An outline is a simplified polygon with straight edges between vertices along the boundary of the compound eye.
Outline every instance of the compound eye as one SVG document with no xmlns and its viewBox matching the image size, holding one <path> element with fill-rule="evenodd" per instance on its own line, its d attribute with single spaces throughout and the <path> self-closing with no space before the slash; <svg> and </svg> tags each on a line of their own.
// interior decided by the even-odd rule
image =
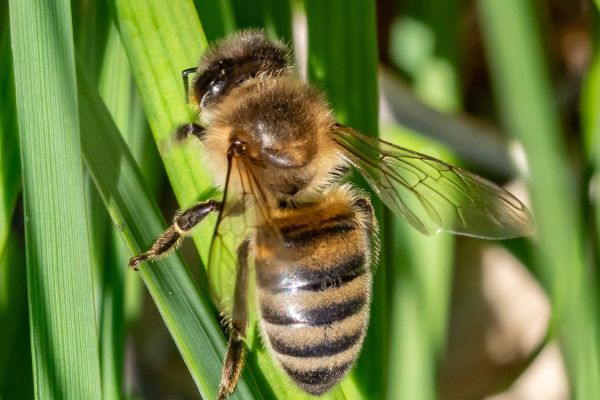
<svg viewBox="0 0 600 400">
<path fill-rule="evenodd" d="M 194 83 L 195 96 L 200 102 L 200 106 L 203 108 L 212 103 L 223 93 L 226 87 L 226 73 L 222 70 L 218 71 L 207 71 L 197 78 Z"/>
<path fill-rule="evenodd" d="M 213 81 L 209 84 L 205 92 L 201 98 L 201 107 L 205 107 L 211 103 L 215 100 L 224 92 L 225 86 L 225 81 L 221 79 Z"/>
<path fill-rule="evenodd" d="M 240 65 L 240 63 L 222 61 L 212 68 L 207 70 L 194 81 L 195 98 L 199 101 L 202 108 L 209 106 L 216 103 L 233 88 L 238 86 L 247 80 L 256 76 L 257 72 L 260 68 L 259 64 L 253 62 Z"/>
</svg>

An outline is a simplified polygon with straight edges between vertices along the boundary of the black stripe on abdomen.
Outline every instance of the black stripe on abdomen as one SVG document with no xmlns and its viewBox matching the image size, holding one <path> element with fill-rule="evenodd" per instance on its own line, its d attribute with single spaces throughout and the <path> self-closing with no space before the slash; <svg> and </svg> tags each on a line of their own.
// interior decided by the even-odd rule
<svg viewBox="0 0 600 400">
<path fill-rule="evenodd" d="M 297 371 L 283 365 L 284 370 L 295 380 L 298 382 L 308 384 L 323 384 L 324 382 L 337 381 L 340 377 L 344 375 L 351 365 L 351 361 L 331 368 L 320 368 L 315 370 L 305 371 Z"/>
<path fill-rule="evenodd" d="M 347 214 L 340 214 L 326 220 L 321 221 L 320 225 L 316 227 L 302 224 L 298 225 L 290 225 L 279 227 L 280 230 L 287 245 L 291 247 L 302 247 L 320 239 L 321 237 L 335 235 L 355 230 L 357 227 L 356 221 Z"/>
<path fill-rule="evenodd" d="M 348 283 L 367 272 L 365 265 L 366 259 L 365 254 L 358 253 L 351 256 L 347 259 L 332 266 L 328 266 L 323 268 L 317 268 L 310 266 L 290 268 L 283 273 L 273 269 L 270 270 L 263 268 L 258 269 L 257 279 L 259 286 L 263 289 L 275 294 L 285 292 L 289 292 L 297 290 L 310 291 L 321 291 L 341 286 Z"/>
<path fill-rule="evenodd" d="M 363 329 L 353 334 L 346 335 L 336 340 L 328 341 L 325 339 L 321 342 L 306 346 L 297 346 L 284 340 L 280 340 L 274 336 L 269 336 L 269 341 L 273 349 L 278 353 L 285 355 L 297 357 L 318 357 L 331 356 L 347 350 L 359 341 L 363 334 Z"/>
<path fill-rule="evenodd" d="M 311 326 L 318 326 L 331 324 L 335 322 L 340 321 L 360 311 L 367 303 L 367 298 L 364 292 L 361 296 L 339 303 L 321 307 L 313 308 L 303 308 L 296 310 L 287 309 L 283 311 L 274 310 L 261 304 L 261 316 L 266 322 L 277 325 L 303 324 Z"/>
<path fill-rule="evenodd" d="M 286 372 L 301 388 L 307 392 L 317 396 L 323 394 L 340 381 L 349 370 L 351 368 L 353 361 L 352 361 L 331 367 L 327 367 L 306 371 L 299 371 L 282 364 L 283 368 Z"/>
</svg>

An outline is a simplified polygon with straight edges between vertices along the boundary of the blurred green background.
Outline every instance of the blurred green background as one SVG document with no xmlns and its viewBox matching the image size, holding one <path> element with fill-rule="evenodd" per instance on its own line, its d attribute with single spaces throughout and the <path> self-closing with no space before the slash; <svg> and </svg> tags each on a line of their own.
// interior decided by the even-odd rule
<svg viewBox="0 0 600 400">
<path fill-rule="evenodd" d="M 324 90 L 339 120 L 359 130 L 463 166 L 508 188 L 532 208 L 539 226 L 532 237 L 496 242 L 446 235 L 426 238 L 376 203 L 384 250 L 375 275 L 372 313 L 367 339 L 354 371 L 326 399 L 600 399 L 599 267 L 600 228 L 600 76 L 598 0 L 357 0 L 258 0 L 9 0 L 0 6 L 0 399 L 56 398 L 151 399 L 216 398 L 225 346 L 217 309 L 210 303 L 204 268 L 214 220 L 210 218 L 179 251 L 137 273 L 127 270 L 127 260 L 151 244 L 177 209 L 216 195 L 201 161 L 202 147 L 191 140 L 179 145 L 172 140 L 175 127 L 196 117 L 186 104 L 180 71 L 195 66 L 208 44 L 238 29 L 257 26 L 294 47 L 298 74 Z M 247 343 L 250 351 L 242 379 L 232 399 L 310 398 L 294 387 L 265 351 L 253 319 Z"/>
</svg>

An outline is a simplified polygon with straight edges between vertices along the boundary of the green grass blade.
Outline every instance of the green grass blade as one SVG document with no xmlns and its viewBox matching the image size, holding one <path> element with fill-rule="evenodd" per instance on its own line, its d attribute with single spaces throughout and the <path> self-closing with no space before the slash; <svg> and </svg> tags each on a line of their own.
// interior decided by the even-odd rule
<svg viewBox="0 0 600 400">
<path fill-rule="evenodd" d="M 103 391 L 106 398 L 123 398 L 123 379 L 125 339 L 127 332 L 127 326 L 136 321 L 140 314 L 144 289 L 142 281 L 137 274 L 126 273 L 123 262 L 132 255 L 123 242 L 117 229 L 111 224 L 104 250 L 106 256 L 103 263 L 104 271 L 100 280 L 102 287 L 102 303 L 100 320 Z M 143 110 L 135 89 L 127 58 L 114 24 L 110 29 L 103 59 L 99 82 L 99 92 L 116 125 L 128 144 L 131 151 L 138 163 L 151 193 L 156 193 L 158 186 L 164 175 L 160 161 L 148 128 Z M 102 209 L 106 212 L 103 204 Z"/>
<path fill-rule="evenodd" d="M 80 147 L 70 1 L 54 2 L 11 0 L 9 5 L 16 88 L 17 109 L 21 136 L 29 300 L 35 391 L 37 398 L 101 398 L 101 391 L 90 253 L 85 221 L 85 207 Z"/>
<path fill-rule="evenodd" d="M 94 82 L 98 82 L 99 76 L 103 63 L 104 52 L 111 21 L 107 1 L 72 1 L 72 10 L 74 30 L 75 44 L 77 51 L 84 59 L 86 73 L 93 78 Z"/>
<path fill-rule="evenodd" d="M 193 0 L 202 25 L 203 30 L 206 35 L 206 39 L 210 42 L 225 36 L 225 35 L 234 31 L 236 26 L 235 18 L 230 0 Z"/>
<path fill-rule="evenodd" d="M 440 360 L 443 354 L 447 327 L 454 249 L 454 236 L 446 234 L 425 237 L 410 227 L 404 220 L 395 217 L 392 222 L 394 245 L 389 247 L 389 254 L 394 266 L 391 272 L 393 285 L 390 304 L 391 316 L 389 378 L 387 398 L 433 399 L 437 397 L 437 378 Z M 474 158 L 484 159 L 486 163 L 498 160 L 497 153 L 506 154 L 505 150 L 490 149 L 485 153 L 479 144 L 490 144 L 489 138 L 480 135 L 480 130 L 469 132 L 467 124 L 440 112 L 455 113 L 461 108 L 458 78 L 458 25 L 460 9 L 456 0 L 436 0 L 418 1 L 410 0 L 402 4 L 406 11 L 393 23 L 390 51 L 398 66 L 404 67 L 412 82 L 412 90 L 420 100 L 436 109 L 432 111 L 422 104 L 416 104 L 405 94 L 399 99 L 403 102 L 395 108 L 406 121 L 421 128 L 432 128 L 445 132 L 437 137 L 448 138 L 454 133 L 453 144 L 463 143 L 466 155 L 478 154 Z M 419 140 L 408 132 L 383 130 L 386 138 L 415 150 L 427 153 L 434 149 L 433 156 L 452 162 L 447 152 L 429 141 Z M 382 79 L 381 89 L 390 93 L 389 80 Z M 448 128 L 459 128 L 460 132 L 452 131 Z M 471 133 L 470 137 L 464 137 L 464 133 Z M 494 157 L 488 157 L 493 152 Z"/>
<path fill-rule="evenodd" d="M 554 329 L 561 341 L 571 381 L 571 386 L 577 400 L 600 397 L 600 382 L 597 378 L 600 372 L 597 331 L 598 327 L 598 316 L 594 299 L 598 294 L 597 282 L 586 278 L 581 233 L 581 214 L 574 194 L 573 183 L 566 157 L 566 146 L 561 142 L 562 134 L 547 70 L 542 55 L 541 42 L 533 12 L 531 1 L 507 0 L 500 2 L 493 0 L 479 0 L 483 31 L 494 79 L 501 113 L 509 132 L 522 143 L 527 154 L 531 176 L 531 198 L 538 225 L 537 238 L 539 242 L 537 272 L 550 293 L 554 309 Z"/>
<path fill-rule="evenodd" d="M 120 399 L 125 398 L 124 377 L 125 346 L 126 330 L 124 306 L 124 279 L 126 271 L 121 263 L 117 262 L 119 255 L 124 255 L 115 250 L 122 240 L 115 234 L 109 236 L 106 244 L 105 263 L 101 280 L 102 300 L 100 314 L 100 342 L 102 378 L 102 388 L 105 399 Z"/>
<path fill-rule="evenodd" d="M 96 312 L 100 347 L 100 358 L 102 393 L 104 398 L 118 399 L 122 397 L 120 392 L 122 384 L 120 379 L 123 371 L 123 344 L 113 326 L 123 326 L 117 322 L 123 317 L 118 315 L 118 308 L 119 290 L 108 285 L 107 282 L 113 282 L 121 276 L 109 269 L 109 256 L 111 252 L 109 236 L 113 228 L 109 216 L 90 176 L 85 174 L 85 186 L 87 213 L 88 220 L 87 224 L 91 247 L 91 259 L 94 276 Z M 86 74 L 92 77 L 96 84 L 99 80 L 99 75 L 104 68 L 105 48 L 107 44 L 107 35 L 111 20 L 106 2 L 73 2 L 73 17 L 76 51 L 80 59 L 84 61 Z"/>
<path fill-rule="evenodd" d="M 117 29 L 112 25 L 108 35 L 98 87 L 99 87 L 99 93 L 111 115 L 115 124 L 124 137 L 129 137 L 133 135 L 129 132 L 131 118 L 132 120 L 133 94 L 133 80 L 125 52 L 122 46 Z"/>
<path fill-rule="evenodd" d="M 125 354 L 125 342 L 126 332 L 124 302 L 124 282 L 126 270 L 123 266 L 123 262 L 129 254 L 119 237 L 118 230 L 112 225 L 106 235 L 106 242 L 104 247 L 105 255 L 101 282 L 102 292 L 100 324 L 101 358 L 103 393 L 106 398 L 117 399 L 124 397 L 123 377 Z M 127 132 L 129 127 L 130 109 L 133 105 L 132 98 L 132 79 L 127 60 L 116 28 L 111 24 L 105 48 L 104 55 L 99 77 L 99 92 L 104 102 L 120 132 Z M 135 277 L 137 282 L 140 282 L 139 277 Z M 106 209 L 102 207 L 106 215 Z"/>
<path fill-rule="evenodd" d="M 165 180 L 165 171 L 149 128 L 140 98 L 135 88 L 131 87 L 131 105 L 128 124 L 121 133 L 123 134 L 131 152 L 139 166 L 149 191 L 155 197 L 161 193 Z M 134 274 L 125 274 L 125 287 L 124 310 L 126 323 L 129 327 L 136 322 L 141 315 L 145 288 L 142 281 Z M 130 253 L 120 239 L 116 241 L 116 236 L 113 240 L 115 247 L 116 255 L 113 261 L 118 268 L 122 268 L 122 260 L 127 258 Z M 124 53 L 119 37 L 119 45 Z M 130 74 L 131 83 L 133 86 L 133 78 Z M 116 230 L 113 234 L 115 237 Z"/>
<path fill-rule="evenodd" d="M 27 283 L 25 257 L 21 239 L 17 233 L 13 231 L 9 237 L 8 244 L 6 251 L 0 258 L 0 325 L 3 329 L 0 329 L 0 398 L 9 399 L 29 399 L 34 397 L 30 337 L 25 333 L 29 331 L 27 305 Z"/>
<path fill-rule="evenodd" d="M 2 256 L 9 233 L 12 218 L 21 186 L 21 179 L 18 134 L 18 128 L 16 118 L 16 112 L 14 78 L 12 64 L 12 56 L 10 46 L 10 35 L 7 15 L 4 15 L 4 27 L 0 41 L 0 58 L 4 67 L 0 69 L 0 106 L 2 110 L 0 114 L 0 256 Z"/>
<path fill-rule="evenodd" d="M 388 254 L 393 266 L 388 275 L 392 283 L 390 294 L 390 348 L 387 399 L 431 399 L 439 397 L 436 390 L 437 384 L 438 363 L 443 353 L 447 331 L 448 313 L 454 252 L 454 236 L 446 234 L 431 236 L 425 236 L 411 227 L 403 219 L 395 218 L 391 220 L 391 233 L 395 239 L 394 245 L 388 247 Z M 452 163 L 453 159 L 447 150 L 429 140 L 402 129 L 392 128 L 382 129 L 382 138 L 437 157 Z"/>
<path fill-rule="evenodd" d="M 0 328 L 0 391 L 0 398 L 33 399 L 33 385 L 31 351 L 28 321 L 26 267 L 22 239 L 18 233 L 10 230 L 14 212 L 21 186 L 21 169 L 19 151 L 12 55 L 10 45 L 10 31 L 8 21 L 8 4 L 2 4 L 0 16 L 3 26 L 0 41 L 0 58 L 4 67 L 0 69 L 0 141 Z"/>
<path fill-rule="evenodd" d="M 141 175 L 126 145 L 98 96 L 87 84 L 80 82 L 81 120 L 88 129 L 82 131 L 82 145 L 84 158 L 115 224 L 120 230 L 132 253 L 138 253 L 156 238 L 166 227 L 156 204 L 152 201 Z M 225 343 L 208 301 L 198 290 L 190 274 L 176 253 L 159 262 L 143 267 L 140 273 L 189 369 L 204 399 L 216 398 L 220 378 L 222 361 L 225 350 Z M 243 379 L 232 398 L 252 398 L 257 395 L 251 391 Z M 127 260 L 122 260 L 122 268 L 126 268 Z"/>
<path fill-rule="evenodd" d="M 600 117 L 597 110 L 600 103 L 600 53 L 597 51 L 590 66 L 584 83 L 582 89 L 581 108 L 582 126 L 584 143 L 586 152 L 594 171 L 591 184 L 597 186 L 600 181 Z M 600 231 L 600 196 L 596 193 L 594 208 L 595 206 L 596 230 Z M 597 242 L 596 249 L 600 249 L 600 235 L 596 234 Z M 596 34 L 596 42 L 600 41 L 600 35 Z"/>
<path fill-rule="evenodd" d="M 582 262 L 577 224 L 579 220 L 578 210 L 570 192 L 560 188 L 570 187 L 565 151 L 560 140 L 561 134 L 554 104 L 549 100 L 553 98 L 542 57 L 538 36 L 535 31 L 530 1 L 509 1 L 501 6 L 492 1 L 480 0 L 479 5 L 484 28 L 484 33 L 503 117 L 509 132 L 522 142 L 528 155 L 531 172 L 531 191 L 534 209 L 538 218 L 538 232 L 542 246 L 542 262 L 552 274 L 563 274 L 567 264 L 572 272 L 574 265 L 581 269 Z M 553 243 L 561 244 L 555 248 L 547 247 Z M 543 218 L 554 214 L 557 210 L 561 210 L 552 218 Z"/>
<path fill-rule="evenodd" d="M 133 88 L 131 112 L 129 120 L 129 127 L 125 131 L 127 134 L 125 138 L 133 155 L 141 169 L 142 173 L 151 193 L 158 194 L 161 190 L 166 177 L 165 171 L 155 143 L 152 137 L 139 95 L 136 89 Z"/>
<path fill-rule="evenodd" d="M 349 3 L 338 0 L 323 2 L 315 0 L 305 0 L 308 28 L 308 76 L 310 81 L 324 90 L 335 111 L 337 118 L 340 122 L 350 124 L 355 128 L 367 134 L 375 136 L 378 132 L 377 42 L 376 37 L 375 5 L 373 1 L 365 1 Z"/>
<path fill-rule="evenodd" d="M 582 89 L 581 110 L 582 126 L 587 153 L 593 168 L 593 174 L 590 186 L 596 185 L 596 190 L 600 179 L 600 117 L 597 111 L 600 100 L 600 53 L 596 51 Z M 596 222 L 595 227 L 596 229 L 596 257 L 600 248 L 600 197 L 597 190 L 593 205 Z M 595 267 L 592 271 L 596 284 L 593 288 L 593 294 L 598 298 L 598 294 L 597 278 L 600 273 L 597 257 Z M 596 328 L 596 353 L 600 352 L 600 337 Z M 598 313 L 598 304 L 592 311 L 596 318 L 596 327 L 600 324 Z M 600 35 L 597 31 L 595 37 L 595 42 L 599 44 Z M 598 0 L 596 3 L 600 11 L 600 3 Z M 593 391 L 594 395 L 599 395 L 598 391 Z M 595 368 L 600 368 L 597 364 Z M 598 374 L 597 369 L 594 373 Z"/>
<path fill-rule="evenodd" d="M 306 0 L 305 5 L 308 27 L 308 72 L 309 80 L 324 89 L 335 111 L 337 119 L 367 134 L 376 136 L 378 132 L 377 46 L 376 35 L 375 1 L 347 2 L 337 0 L 324 2 L 319 0 Z M 359 359 L 350 379 L 343 385 L 345 393 L 351 397 L 359 395 L 365 398 L 384 398 L 387 374 L 386 367 L 387 362 L 388 324 L 389 315 L 387 304 L 385 247 L 387 239 L 384 233 L 382 239 L 383 249 L 379 266 L 374 277 L 372 306 L 368 333 Z M 382 221 L 383 209 L 374 198 L 374 203 L 379 220 Z M 382 222 L 381 231 L 386 232 Z"/>
<path fill-rule="evenodd" d="M 233 11 L 238 28 L 257 27 L 263 27 L 272 37 L 282 39 L 288 43 L 292 42 L 292 29 L 291 20 L 292 16 L 291 7 L 291 0 L 256 0 L 250 7 L 248 2 L 244 0 L 231 0 Z"/>
</svg>

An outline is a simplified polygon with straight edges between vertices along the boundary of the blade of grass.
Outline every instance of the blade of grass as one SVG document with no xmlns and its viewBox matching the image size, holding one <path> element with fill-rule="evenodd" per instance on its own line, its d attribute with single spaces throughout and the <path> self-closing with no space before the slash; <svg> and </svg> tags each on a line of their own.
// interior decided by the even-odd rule
<svg viewBox="0 0 600 400">
<path fill-rule="evenodd" d="M 551 295 L 554 311 L 553 326 L 561 341 L 575 398 L 582 399 L 598 398 L 600 394 L 600 382 L 597 378 L 600 372 L 597 337 L 598 327 L 598 315 L 596 311 L 597 282 L 584 278 L 585 268 L 581 235 L 581 216 L 577 201 L 574 196 L 572 173 L 566 160 L 566 154 L 553 96 L 542 54 L 539 34 L 530 1 L 510 0 L 499 2 L 492 0 L 481 0 L 478 2 L 487 52 L 489 56 L 501 113 L 509 132 L 522 143 L 527 154 L 531 173 L 530 185 L 533 208 L 537 217 L 539 246 L 537 272 Z"/>
<path fill-rule="evenodd" d="M 600 104 L 600 52 L 596 51 L 593 61 L 589 68 L 588 73 L 582 88 L 581 108 L 582 126 L 587 153 L 593 168 L 593 175 L 590 182 L 590 192 L 594 193 L 592 197 L 594 212 L 596 220 L 595 226 L 596 230 L 595 235 L 596 239 L 594 267 L 591 272 L 592 279 L 597 283 L 592 294 L 596 300 L 600 295 L 597 284 L 600 273 L 600 268 L 598 265 L 598 258 L 600 255 L 600 191 L 598 190 L 600 186 L 600 118 L 597 111 L 598 104 Z M 600 352 L 600 336 L 597 328 L 596 333 L 596 346 L 594 349 L 596 353 Z M 600 37 L 599 31 L 595 33 L 595 43 L 599 43 Z M 596 301 L 594 309 L 595 311 L 594 315 L 598 318 L 598 304 Z M 596 1 L 596 4 L 600 12 L 600 1 Z M 600 322 L 596 318 L 596 328 Z M 595 19 L 598 20 L 598 14 Z"/>
<path fill-rule="evenodd" d="M 100 314 L 100 349 L 102 376 L 102 388 L 105 398 L 114 399 L 120 399 L 125 398 L 124 378 L 125 344 L 126 331 L 124 307 L 124 276 L 126 272 L 118 260 L 126 259 L 127 252 L 117 252 L 117 245 L 123 242 L 117 236 L 113 225 L 106 243 L 105 260 L 102 277 L 102 300 Z M 117 258 L 123 254 L 125 257 Z"/>
<path fill-rule="evenodd" d="M 149 191 L 155 198 L 160 194 L 165 181 L 165 171 L 151 134 L 137 90 L 131 86 L 132 95 L 130 99 L 132 103 L 128 127 L 121 132 L 125 137 L 126 142 L 141 171 Z M 126 324 L 130 326 L 134 325 L 142 312 L 144 291 L 143 282 L 134 274 L 125 274 L 125 291 L 124 308 Z M 116 247 L 117 255 L 113 261 L 122 269 L 122 260 L 127 258 L 129 252 L 121 241 L 115 242 L 120 244 Z M 131 83 L 133 86 L 133 79 L 131 75 Z"/>
<path fill-rule="evenodd" d="M 123 331 L 118 329 L 123 326 L 122 307 L 118 300 L 122 298 L 122 285 L 114 287 L 110 284 L 122 278 L 122 271 L 113 271 L 111 267 L 112 243 L 109 236 L 114 230 L 107 212 L 92 179 L 88 173 L 85 177 L 88 234 L 90 239 L 95 288 L 97 321 L 100 346 L 100 358 L 102 393 L 105 398 L 117 399 L 122 398 L 122 379 L 124 355 Z M 74 2 L 73 19 L 77 53 L 84 64 L 84 69 L 97 85 L 100 75 L 105 68 L 106 60 L 105 49 L 108 44 L 108 31 L 111 21 L 106 2 Z"/>
<path fill-rule="evenodd" d="M 2 328 L 0 331 L 0 383 L 4 382 L 4 378 L 7 374 L 10 368 L 8 361 L 12 354 L 13 342 L 16 341 L 18 336 L 23 336 L 21 333 L 22 326 L 20 326 L 22 315 L 26 315 L 27 305 L 27 296 L 26 275 L 25 270 L 26 266 L 23 260 L 23 252 L 18 241 L 18 236 L 15 232 L 11 232 L 5 254 L 0 257 L 0 325 Z"/>
<path fill-rule="evenodd" d="M 35 389 L 36 398 L 101 398 L 101 390 L 89 242 L 85 224 L 85 207 L 80 147 L 70 1 L 47 2 L 35 0 L 10 0 L 9 5 L 16 88 L 16 98 L 21 140 L 29 303 Z"/>
<path fill-rule="evenodd" d="M 101 70 L 105 47 L 110 25 L 110 15 L 107 3 L 104 1 L 72 1 L 72 10 L 75 44 L 78 54 L 82 54 L 85 64 L 86 73 L 92 77 L 94 82 L 98 82 L 99 76 Z"/>
<path fill-rule="evenodd" d="M 21 186 L 21 175 L 19 151 L 12 55 L 10 47 L 10 31 L 8 21 L 8 3 L 3 3 L 0 7 L 0 19 L 3 27 L 0 40 L 0 59 L 4 67 L 0 71 L 0 106 L 3 111 L 0 114 L 0 327 L 0 397 L 25 399 L 33 398 L 33 385 L 31 351 L 29 335 L 22 333 L 29 332 L 27 305 L 26 265 L 24 261 L 23 238 L 15 231 L 10 232 L 10 227 Z"/>
<path fill-rule="evenodd" d="M 542 249 L 542 267 L 552 274 L 565 274 L 567 265 L 574 265 L 581 269 L 582 261 L 578 231 L 579 215 L 570 191 L 563 190 L 572 185 L 564 149 L 560 141 L 561 135 L 554 104 L 548 100 L 553 98 L 542 57 L 539 40 L 533 26 L 533 15 L 529 1 L 517 3 L 511 0 L 508 7 L 500 7 L 492 2 L 481 0 L 479 4 L 488 54 L 490 58 L 502 115 L 509 132 L 522 142 L 527 152 L 531 176 L 531 192 L 534 209 L 538 218 L 538 232 Z M 554 242 L 562 244 L 551 251 L 547 246 Z M 554 214 L 559 209 L 559 213 L 552 218 L 543 218 Z M 558 283 L 553 277 L 550 283 Z"/>
<path fill-rule="evenodd" d="M 236 27 L 235 18 L 230 0 L 194 0 L 195 7 L 200 18 L 201 24 L 207 39 L 210 42 L 225 36 L 225 35 L 234 31 Z"/>
<path fill-rule="evenodd" d="M 595 257 L 599 257 L 600 245 L 600 118 L 597 111 L 600 100 L 600 52 L 596 51 L 593 61 L 590 66 L 584 83 L 582 89 L 581 107 L 582 127 L 584 138 L 584 144 L 588 159 L 593 168 L 593 173 L 590 183 L 592 195 L 592 199 L 596 221 L 596 238 L 597 240 Z M 600 42 L 600 35 L 596 33 L 596 43 Z M 596 275 L 599 272 L 596 268 Z"/>
<path fill-rule="evenodd" d="M 392 234 L 395 239 L 394 244 L 388 248 L 389 259 L 393 261 L 393 267 L 387 277 L 393 282 L 390 292 L 390 339 L 389 376 L 387 399 L 431 399 L 439 397 L 436 391 L 436 378 L 446 336 L 454 249 L 454 237 L 449 235 L 424 236 L 411 227 L 403 220 L 394 217 L 391 221 Z M 453 158 L 447 150 L 429 140 L 402 129 L 392 127 L 382 131 L 382 138 L 395 143 L 400 143 L 412 149 L 452 162 Z"/>
<path fill-rule="evenodd" d="M 30 337 L 23 332 L 29 332 L 27 305 L 27 287 L 25 257 L 21 236 L 12 231 L 6 251 L 0 258 L 0 325 L 3 329 L 0 329 L 0 397 L 6 399 L 30 399 L 34 396 Z"/>
<path fill-rule="evenodd" d="M 82 143 L 84 159 L 111 216 L 132 253 L 138 253 L 157 237 L 166 227 L 156 203 L 152 201 L 139 170 L 111 118 L 99 97 L 86 83 L 80 80 L 81 122 L 88 128 L 83 130 Z M 220 380 L 222 359 L 225 349 L 224 339 L 213 316 L 208 300 L 198 290 L 189 272 L 178 255 L 174 254 L 160 261 L 142 268 L 141 275 L 189 369 L 203 398 L 215 398 Z M 245 380 L 241 380 L 237 390 L 232 397 L 241 399 L 259 397 L 256 389 L 252 393 Z M 123 260 L 123 269 L 127 263 Z"/>
<path fill-rule="evenodd" d="M 600 52 L 597 52 L 590 66 L 583 86 L 581 102 L 582 108 L 583 137 L 586 150 L 589 158 L 593 159 L 595 155 L 594 152 L 600 147 L 599 143 L 600 131 L 600 120 L 596 112 L 596 107 L 600 102 Z M 598 40 L 600 35 L 596 35 L 596 40 Z"/>
<path fill-rule="evenodd" d="M 142 172 L 145 181 L 151 193 L 158 195 L 161 191 L 164 182 L 166 177 L 162 162 L 151 133 L 137 89 L 133 85 L 132 89 L 132 100 L 131 112 L 129 118 L 129 127 L 123 131 L 127 143 Z M 134 85 L 132 76 L 131 84 Z"/>
<path fill-rule="evenodd" d="M 121 239 L 117 229 L 111 225 L 105 250 L 104 272 L 101 280 L 103 289 L 101 321 L 101 340 L 103 391 L 108 398 L 123 398 L 123 376 L 125 340 L 128 326 L 135 322 L 139 315 L 143 293 L 143 285 L 137 274 L 127 274 L 123 264 L 130 256 L 130 252 Z M 99 91 L 115 123 L 125 139 L 142 172 L 151 193 L 157 194 L 158 185 L 164 175 L 160 161 L 148 128 L 141 104 L 134 87 L 133 80 L 125 52 L 122 46 L 118 32 L 113 24 L 110 29 L 104 56 L 104 60 L 100 73 Z"/>
<path fill-rule="evenodd" d="M 127 260 L 128 252 L 119 237 L 118 230 L 112 225 L 107 232 L 104 250 L 106 254 L 103 264 L 103 272 L 101 281 L 102 289 L 101 314 L 100 319 L 101 358 L 103 393 L 108 398 L 115 399 L 122 398 L 124 393 L 123 380 L 125 340 L 126 334 L 124 304 L 124 281 L 126 270 L 123 266 L 123 260 Z M 130 111 L 132 104 L 132 79 L 127 60 L 116 29 L 112 23 L 109 32 L 104 51 L 104 55 L 99 77 L 99 93 L 119 130 L 125 135 L 129 125 Z M 107 214 L 104 206 L 103 211 Z"/>
<path fill-rule="evenodd" d="M 87 217 L 87 229 L 90 242 L 91 260 L 93 277 L 96 311 L 96 315 L 99 319 L 101 315 L 102 300 L 103 294 L 101 277 L 103 272 L 105 261 L 107 241 L 109 229 L 109 220 L 100 198 L 90 177 L 88 175 L 84 176 Z M 100 320 L 96 321 L 99 325 Z"/>
<path fill-rule="evenodd" d="M 292 43 L 292 27 L 291 22 L 292 14 L 290 0 L 256 0 L 250 8 L 247 1 L 243 0 L 231 0 L 233 12 L 238 28 L 257 27 L 262 27 L 268 32 L 271 37 L 282 39 L 288 43 Z"/>
<path fill-rule="evenodd" d="M 0 106 L 2 110 L 0 114 L 0 257 L 2 256 L 9 233 L 11 222 L 21 187 L 21 179 L 18 134 L 18 128 L 16 118 L 16 110 L 14 80 L 12 64 L 12 56 L 10 48 L 10 35 L 8 21 L 8 15 L 4 15 L 2 35 L 0 45 L 0 59 L 4 66 L 0 71 Z"/>
<path fill-rule="evenodd" d="M 308 79 L 325 90 L 339 121 L 370 135 L 378 135 L 377 37 L 376 32 L 375 5 L 374 1 L 346 2 L 339 0 L 330 1 L 306 0 L 305 5 L 308 27 Z M 347 395 L 359 393 L 363 398 L 384 398 L 387 373 L 386 369 L 387 361 L 388 323 L 389 315 L 387 307 L 386 260 L 385 248 L 388 243 L 384 224 L 380 223 L 380 227 L 383 246 L 379 266 L 374 277 L 371 311 L 368 334 L 356 366 L 351 376 L 342 386 Z M 376 213 L 382 223 L 383 209 L 377 199 L 373 198 Z"/>
<path fill-rule="evenodd" d="M 388 398 L 429 399 L 439 397 L 436 388 L 439 361 L 442 357 L 447 329 L 454 247 L 454 236 L 445 234 L 429 237 L 421 235 L 399 218 L 392 218 L 394 245 L 390 247 L 390 257 L 395 267 L 391 272 L 394 287 L 391 304 L 391 333 Z M 412 69 L 406 69 L 412 79 L 412 90 L 418 98 L 436 109 L 432 110 L 396 89 L 407 107 L 397 106 L 406 117 L 424 127 L 435 127 L 434 122 L 451 120 L 451 126 L 465 127 L 441 112 L 455 113 L 462 107 L 459 93 L 457 61 L 458 57 L 458 17 L 460 8 L 456 0 L 436 0 L 418 1 L 410 0 L 402 4 L 407 10 L 393 26 L 390 52 L 398 56 L 397 63 L 411 59 L 411 49 L 420 48 L 420 58 L 413 60 Z M 433 155 L 451 162 L 448 152 L 428 141 L 418 140 L 405 132 L 390 132 L 386 130 L 384 134 L 393 134 L 396 142 L 418 151 L 428 152 L 428 148 L 441 153 Z M 470 142 L 471 155 L 476 151 L 481 154 L 481 149 Z M 388 89 L 389 78 L 380 87 Z M 455 136 L 455 143 L 465 138 Z M 445 123 L 442 129 L 440 123 L 438 130 L 448 129 Z M 449 134 L 439 135 L 448 139 Z"/>
</svg>

